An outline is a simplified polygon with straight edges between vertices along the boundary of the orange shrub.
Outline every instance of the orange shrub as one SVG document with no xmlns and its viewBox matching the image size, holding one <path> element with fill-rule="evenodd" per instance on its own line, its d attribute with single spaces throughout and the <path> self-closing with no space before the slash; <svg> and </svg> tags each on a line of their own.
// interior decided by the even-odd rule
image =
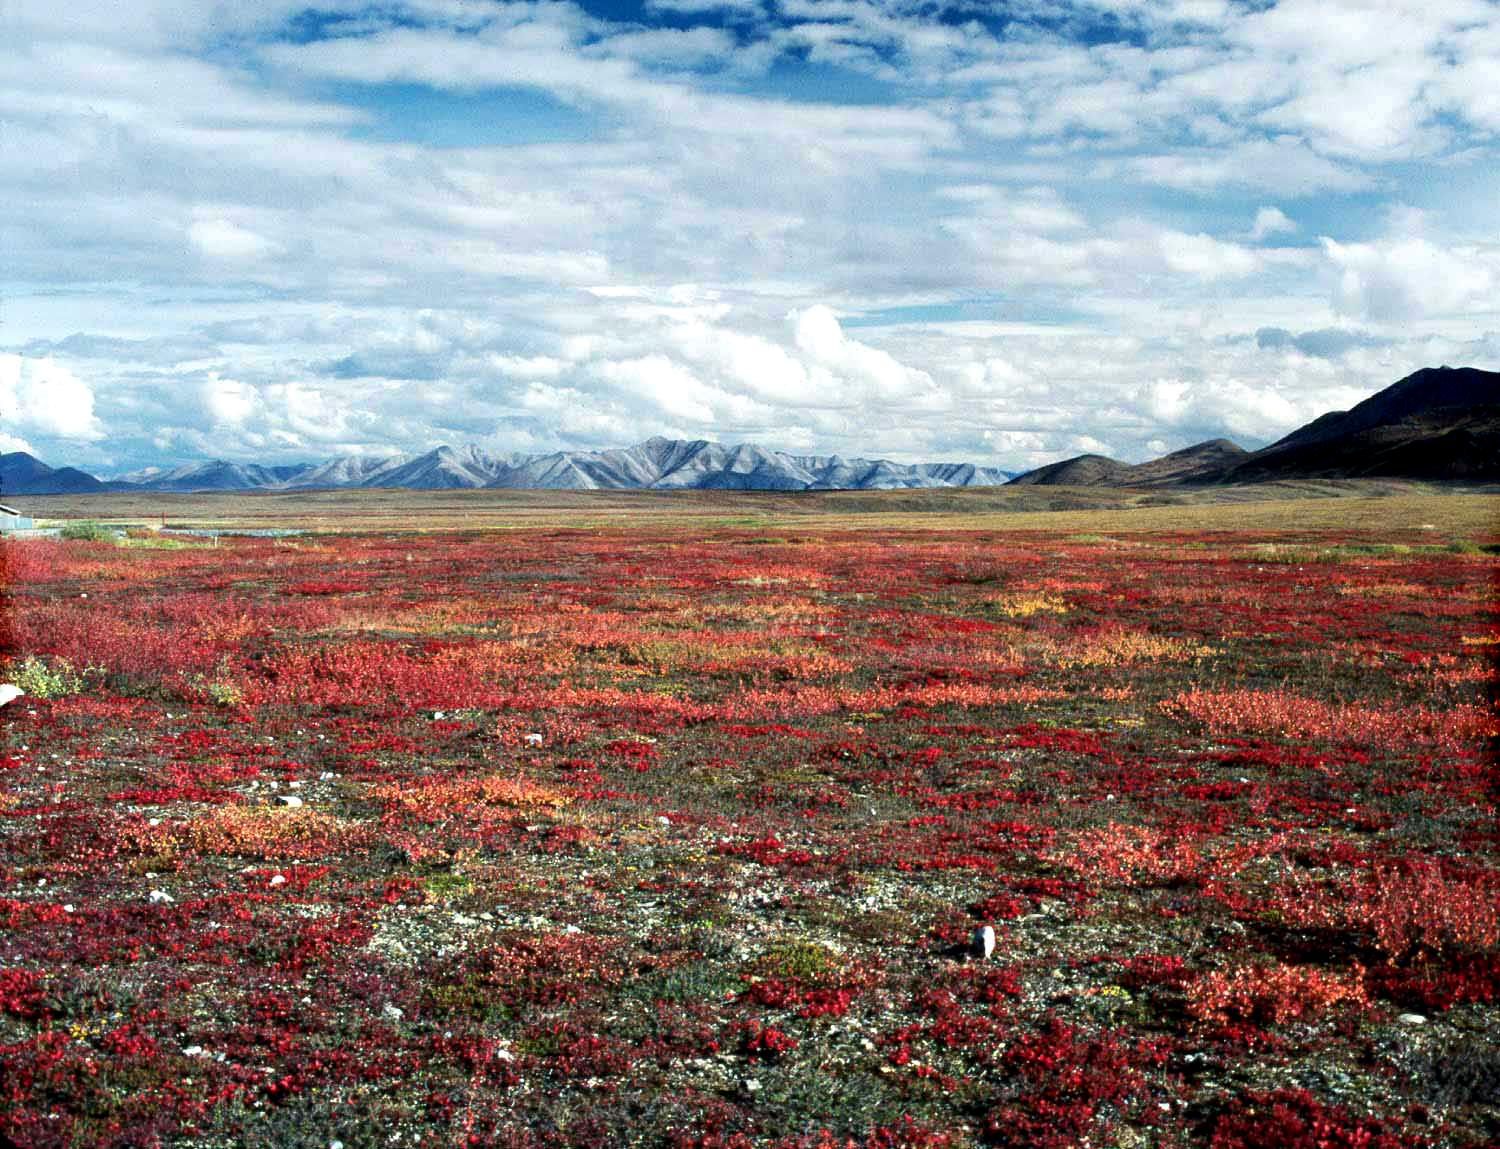
<svg viewBox="0 0 1500 1149">
<path fill-rule="evenodd" d="M 1201 721 L 1212 733 L 1254 733 L 1279 735 L 1283 737 L 1365 743 L 1419 741 L 1455 749 L 1497 732 L 1495 718 L 1476 705 L 1461 705 L 1444 712 L 1418 707 L 1389 710 L 1355 704 L 1327 703 L 1277 690 L 1188 690 L 1160 703 L 1162 710 L 1175 717 Z"/>
<path fill-rule="evenodd" d="M 489 774 L 481 776 L 435 780 L 425 783 L 417 781 L 394 782 L 371 787 L 371 796 L 392 806 L 420 816 L 444 812 L 476 805 L 495 805 L 520 809 L 562 809 L 574 800 L 560 789 L 513 775 Z"/>
<path fill-rule="evenodd" d="M 1344 881 L 1333 888 L 1310 888 L 1301 884 L 1283 892 L 1277 907 L 1289 923 L 1303 927 L 1358 930 L 1372 933 L 1378 947 L 1393 961 L 1419 949 L 1435 953 L 1458 949 L 1493 951 L 1500 948 L 1500 883 L 1444 876 L 1438 864 L 1424 861 L 1404 871 L 1381 867 L 1360 879 Z"/>
<path fill-rule="evenodd" d="M 1201 864 L 1200 854 L 1192 845 L 1151 827 L 1112 823 L 1083 832 L 1074 841 L 1070 852 L 1057 855 L 1055 861 L 1086 877 L 1130 884 L 1148 880 L 1163 882 L 1179 880 L 1197 871 Z"/>
<path fill-rule="evenodd" d="M 263 807 L 239 805 L 218 807 L 186 822 L 159 826 L 131 825 L 122 833 L 123 845 L 140 853 L 172 858 L 185 853 L 201 855 L 230 855 L 254 858 L 308 858 L 323 855 L 356 843 L 363 832 L 359 826 L 325 812 L 305 807 L 297 808 Z"/>
<path fill-rule="evenodd" d="M 1356 966 L 1352 974 L 1343 976 L 1308 968 L 1274 964 L 1245 966 L 1201 975 L 1187 987 L 1187 1013 L 1200 1020 L 1223 1024 L 1238 1021 L 1278 1024 L 1316 1016 L 1335 1004 L 1346 1004 L 1367 1009 L 1371 1004 L 1363 983 L 1362 971 Z"/>
</svg>

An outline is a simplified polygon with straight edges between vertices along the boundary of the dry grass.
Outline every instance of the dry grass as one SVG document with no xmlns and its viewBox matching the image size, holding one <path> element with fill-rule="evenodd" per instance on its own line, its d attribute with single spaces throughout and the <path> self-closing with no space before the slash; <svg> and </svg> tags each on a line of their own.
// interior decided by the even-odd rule
<svg viewBox="0 0 1500 1149">
<path fill-rule="evenodd" d="M 1291 482 L 1228 488 L 1185 489 L 1168 493 L 1094 488 L 1005 487 L 963 490 L 840 492 L 395 491 L 391 490 L 272 493 L 137 494 L 32 497 L 26 507 L 41 520 L 94 519 L 109 522 L 211 527 L 282 528 L 316 532 L 482 530 L 548 527 L 594 529 L 672 526 L 683 529 L 798 529 L 1040 531 L 1073 533 L 1247 530 L 1375 532 L 1437 543 L 1500 538 L 1500 494 L 1491 489 L 1453 489 L 1431 484 L 1355 480 Z"/>
</svg>

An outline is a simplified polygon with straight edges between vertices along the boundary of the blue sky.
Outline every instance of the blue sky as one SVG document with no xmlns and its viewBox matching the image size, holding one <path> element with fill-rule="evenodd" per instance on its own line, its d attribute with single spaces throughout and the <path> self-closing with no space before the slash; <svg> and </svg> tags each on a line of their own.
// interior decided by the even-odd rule
<svg viewBox="0 0 1500 1149">
<path fill-rule="evenodd" d="M 1222 434 L 1254 447 L 1431 363 L 1500 367 L 1500 6 L 1489 0 L 1123 0 L 986 4 L 938 0 L 400 0 L 379 4 L 9 0 L 0 11 L 0 203 L 0 446 L 104 472 L 214 457 L 283 461 L 404 452 L 468 440 L 495 451 L 616 446 L 663 434 L 902 459 L 962 459 L 1016 469 L 1091 450 L 1136 460 Z"/>
</svg>

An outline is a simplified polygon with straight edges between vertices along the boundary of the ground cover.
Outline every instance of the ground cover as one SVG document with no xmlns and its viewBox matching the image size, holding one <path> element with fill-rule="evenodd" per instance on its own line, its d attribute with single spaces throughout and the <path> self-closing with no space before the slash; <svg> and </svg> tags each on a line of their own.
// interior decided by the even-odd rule
<svg viewBox="0 0 1500 1149">
<path fill-rule="evenodd" d="M 0 1142 L 26 1146 L 958 1146 L 1469 1147 L 1500 1139 L 1500 836 L 1496 816 L 1497 539 L 1409 530 L 826 531 L 783 521 L 772 531 L 637 524 L 627 529 L 309 536 L 163 548 L 48 540 L 0 542 L 4 677 L 29 690 L 0 717 Z M 992 955 L 969 953 L 973 929 L 995 929 Z"/>
</svg>

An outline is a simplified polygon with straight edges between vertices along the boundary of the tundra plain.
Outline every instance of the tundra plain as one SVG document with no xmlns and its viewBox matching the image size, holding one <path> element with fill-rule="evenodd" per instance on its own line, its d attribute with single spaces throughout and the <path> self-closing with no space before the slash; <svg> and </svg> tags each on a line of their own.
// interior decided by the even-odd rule
<svg viewBox="0 0 1500 1149">
<path fill-rule="evenodd" d="M 1500 790 L 1495 761 L 1500 503 L 1493 495 L 1335 484 L 1294 500 L 1206 494 L 1159 506 L 1132 492 L 593 495 L 502 492 L 36 498 L 32 514 L 136 524 L 119 542 L 32 539 L 0 541 L 4 678 L 28 690 L 0 714 L 0 1141 L 22 1146 L 860 1146 L 1480 1148 L 1500 1138 Z M 163 525 L 305 529 L 297 537 L 189 539 L 139 528 Z M 970 941 L 985 924 L 997 935 L 987 958 Z"/>
</svg>

